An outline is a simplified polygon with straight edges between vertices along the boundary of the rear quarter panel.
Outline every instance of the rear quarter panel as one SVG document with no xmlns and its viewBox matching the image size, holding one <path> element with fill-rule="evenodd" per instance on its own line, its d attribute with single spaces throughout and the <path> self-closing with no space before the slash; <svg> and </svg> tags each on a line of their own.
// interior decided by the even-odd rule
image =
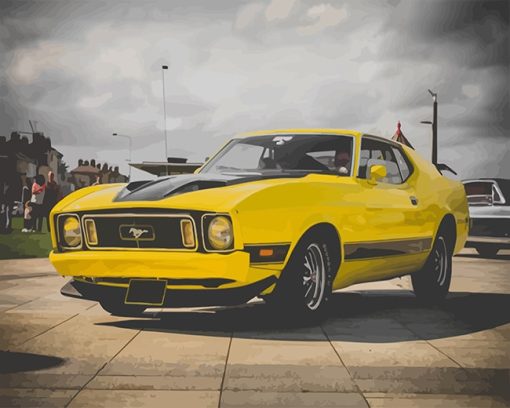
<svg viewBox="0 0 510 408">
<path fill-rule="evenodd" d="M 426 160 L 413 150 L 403 146 L 414 165 L 418 167 L 420 176 L 416 182 L 415 187 L 428 213 L 428 217 L 433 217 L 434 228 L 433 233 L 434 238 L 439 228 L 441 222 L 448 213 L 454 216 L 456 228 L 456 238 L 454 254 L 459 252 L 464 246 L 467 238 L 469 227 L 469 209 L 464 187 L 462 183 L 442 175 L 435 167 L 432 163 Z"/>
</svg>

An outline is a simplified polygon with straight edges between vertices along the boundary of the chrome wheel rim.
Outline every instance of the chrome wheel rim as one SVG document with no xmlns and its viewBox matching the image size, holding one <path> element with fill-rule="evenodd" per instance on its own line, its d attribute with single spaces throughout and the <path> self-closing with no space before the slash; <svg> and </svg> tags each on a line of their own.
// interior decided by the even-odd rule
<svg viewBox="0 0 510 408">
<path fill-rule="evenodd" d="M 326 276 L 326 270 L 323 255 L 320 248 L 317 244 L 313 243 L 307 247 L 304 259 L 304 266 L 305 268 L 303 278 L 304 293 L 305 293 L 304 297 L 306 306 L 311 310 L 316 310 L 322 302 L 325 290 Z"/>
<path fill-rule="evenodd" d="M 448 255 L 446 243 L 443 237 L 437 237 L 437 244 L 434 250 L 434 256 L 433 260 L 434 270 L 435 275 L 437 278 L 437 282 L 440 287 L 444 285 L 447 277 L 448 263 Z"/>
</svg>

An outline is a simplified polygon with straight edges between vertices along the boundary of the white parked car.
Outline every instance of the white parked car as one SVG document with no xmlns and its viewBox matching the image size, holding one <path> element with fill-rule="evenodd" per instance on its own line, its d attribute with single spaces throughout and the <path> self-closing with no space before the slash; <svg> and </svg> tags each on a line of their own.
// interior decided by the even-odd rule
<svg viewBox="0 0 510 408">
<path fill-rule="evenodd" d="M 510 248 L 510 180 L 501 178 L 487 179 L 481 179 L 463 180 L 469 205 L 470 219 L 471 219 L 469 236 L 465 246 L 475 248 L 479 254 L 485 257 L 492 257 L 496 255 L 500 249 Z"/>
</svg>

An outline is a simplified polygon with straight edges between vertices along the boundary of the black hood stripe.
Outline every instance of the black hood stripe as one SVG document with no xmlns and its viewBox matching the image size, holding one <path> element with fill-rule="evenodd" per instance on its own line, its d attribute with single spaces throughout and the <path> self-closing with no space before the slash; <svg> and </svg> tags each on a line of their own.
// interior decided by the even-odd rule
<svg viewBox="0 0 510 408">
<path fill-rule="evenodd" d="M 114 199 L 113 202 L 138 201 L 157 201 L 175 195 L 207 189 L 223 187 L 243 183 L 268 179 L 285 178 L 296 178 L 303 177 L 309 173 L 307 172 L 287 173 L 277 172 L 265 174 L 205 174 L 194 174 L 162 177 L 155 180 L 147 181 L 139 181 L 128 184 Z"/>
</svg>

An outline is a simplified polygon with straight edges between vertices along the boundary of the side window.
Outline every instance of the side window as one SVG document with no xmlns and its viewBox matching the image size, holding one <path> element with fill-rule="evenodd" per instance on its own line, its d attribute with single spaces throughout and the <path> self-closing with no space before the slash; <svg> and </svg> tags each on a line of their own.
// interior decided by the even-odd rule
<svg viewBox="0 0 510 408">
<path fill-rule="evenodd" d="M 403 180 L 395 155 L 390 144 L 380 141 L 367 138 L 363 138 L 361 146 L 360 162 L 359 166 L 358 177 L 366 179 L 369 178 L 370 172 L 370 168 L 374 165 L 385 165 L 387 172 L 387 176 L 380 181 L 392 184 L 401 184 Z"/>
<path fill-rule="evenodd" d="M 412 171 L 412 167 L 399 148 L 398 148 L 394 146 L 392 148 L 402 177 L 403 181 L 407 180 L 407 179 L 410 175 Z"/>
</svg>

